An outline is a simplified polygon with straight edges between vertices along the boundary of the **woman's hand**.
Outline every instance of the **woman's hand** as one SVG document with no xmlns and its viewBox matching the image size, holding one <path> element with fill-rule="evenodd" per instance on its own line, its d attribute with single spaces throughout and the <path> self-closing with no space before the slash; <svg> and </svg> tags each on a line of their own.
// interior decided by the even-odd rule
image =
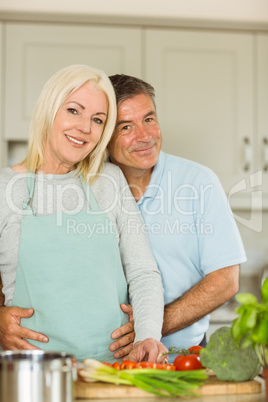
<svg viewBox="0 0 268 402">
<path fill-rule="evenodd" d="M 131 352 L 133 348 L 133 344 L 135 336 L 134 328 L 133 311 L 131 305 L 121 304 L 120 306 L 123 312 L 128 314 L 129 318 L 129 322 L 116 330 L 111 335 L 112 339 L 118 339 L 110 345 L 109 349 L 114 352 L 115 350 L 114 357 L 117 359 L 121 358 L 127 355 Z"/>
<path fill-rule="evenodd" d="M 168 363 L 168 355 L 161 355 L 168 352 L 167 348 L 159 341 L 152 338 L 148 338 L 143 341 L 136 342 L 134 346 L 132 351 L 122 360 L 128 360 L 136 362 L 146 361 L 156 363 Z"/>
<path fill-rule="evenodd" d="M 32 316 L 35 310 L 31 309 L 27 309 L 16 307 L 0 307 L 0 344 L 4 350 L 32 350 L 39 349 L 28 342 L 24 338 L 35 340 L 41 342 L 48 342 L 49 340 L 46 336 L 26 328 L 20 326 L 20 322 L 21 318 L 28 318 Z"/>
</svg>

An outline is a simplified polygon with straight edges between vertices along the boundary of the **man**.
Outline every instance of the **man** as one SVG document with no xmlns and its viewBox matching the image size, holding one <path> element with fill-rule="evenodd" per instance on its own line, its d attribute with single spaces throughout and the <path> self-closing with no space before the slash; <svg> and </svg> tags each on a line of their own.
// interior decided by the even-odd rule
<svg viewBox="0 0 268 402">
<path fill-rule="evenodd" d="M 162 138 L 156 112 L 153 87 L 140 79 L 124 75 L 115 75 L 110 77 L 116 93 L 118 113 L 115 131 L 108 147 L 110 160 L 121 168 L 144 218 L 144 228 L 148 233 L 154 255 L 162 274 L 165 296 L 165 308 L 162 341 L 167 348 L 172 346 L 183 348 L 205 343 L 205 336 L 209 323 L 209 313 L 230 299 L 238 290 L 239 264 L 246 260 L 244 249 L 235 221 L 229 209 L 225 195 L 217 177 L 210 169 L 193 162 L 161 152 Z M 112 338 L 117 339 L 110 347 L 116 358 L 123 356 L 127 353 L 133 339 L 133 322 L 130 306 L 121 306 L 130 316 L 130 322 L 113 333 Z"/>
</svg>

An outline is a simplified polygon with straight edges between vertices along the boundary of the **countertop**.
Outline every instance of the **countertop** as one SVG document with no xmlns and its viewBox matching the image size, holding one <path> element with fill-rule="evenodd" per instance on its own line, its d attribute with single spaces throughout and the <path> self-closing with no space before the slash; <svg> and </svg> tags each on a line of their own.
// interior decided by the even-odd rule
<svg viewBox="0 0 268 402">
<path fill-rule="evenodd" d="M 209 396 L 205 395 L 204 396 L 187 399 L 187 402 L 266 402 L 265 389 L 265 385 L 264 380 L 258 377 L 254 379 L 262 383 L 262 392 L 257 394 L 251 394 L 245 395 L 247 394 L 233 395 L 213 395 Z M 175 398 L 148 397 L 148 398 L 120 398 L 113 399 L 115 398 L 101 399 L 75 399 L 75 401 L 84 402 L 98 402 L 102 401 L 111 402 L 134 402 L 138 400 L 140 402 L 149 402 L 170 401 L 174 402 Z M 179 398 L 175 399 L 183 401 L 186 399 Z"/>
</svg>

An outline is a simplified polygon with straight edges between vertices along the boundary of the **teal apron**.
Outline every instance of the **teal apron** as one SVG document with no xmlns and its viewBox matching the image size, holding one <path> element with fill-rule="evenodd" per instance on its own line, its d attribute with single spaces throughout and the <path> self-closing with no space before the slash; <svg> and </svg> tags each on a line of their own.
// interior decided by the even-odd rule
<svg viewBox="0 0 268 402">
<path fill-rule="evenodd" d="M 15 289 L 12 305 L 27 308 L 33 307 L 35 311 L 33 317 L 21 320 L 21 326 L 26 327 L 46 335 L 50 339 L 47 344 L 29 340 L 30 343 L 44 350 L 55 351 L 63 351 L 74 354 L 77 359 L 91 358 L 103 361 L 114 361 L 113 354 L 109 350 L 111 332 L 127 322 L 127 316 L 121 311 L 120 303 L 127 303 L 127 286 L 122 266 L 118 244 L 113 225 L 105 213 L 100 210 L 89 186 L 83 185 L 91 210 L 72 214 L 56 214 L 37 217 L 31 207 L 34 191 L 35 175 L 28 173 L 27 181 L 29 196 L 24 202 L 23 207 L 26 213 L 21 222 L 21 231 Z"/>
</svg>

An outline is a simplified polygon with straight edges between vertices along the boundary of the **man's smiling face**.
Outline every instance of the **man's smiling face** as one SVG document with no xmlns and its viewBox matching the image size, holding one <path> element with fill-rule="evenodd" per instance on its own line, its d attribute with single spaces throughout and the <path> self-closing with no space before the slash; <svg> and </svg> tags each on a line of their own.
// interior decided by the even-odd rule
<svg viewBox="0 0 268 402">
<path fill-rule="evenodd" d="M 115 131 L 111 140 L 108 146 L 109 153 L 111 161 L 117 165 L 123 170 L 139 169 L 144 170 L 152 169 L 156 164 L 162 145 L 162 138 L 154 104 L 150 97 L 145 94 L 139 94 L 120 103 L 118 107 L 117 120 Z"/>
</svg>

